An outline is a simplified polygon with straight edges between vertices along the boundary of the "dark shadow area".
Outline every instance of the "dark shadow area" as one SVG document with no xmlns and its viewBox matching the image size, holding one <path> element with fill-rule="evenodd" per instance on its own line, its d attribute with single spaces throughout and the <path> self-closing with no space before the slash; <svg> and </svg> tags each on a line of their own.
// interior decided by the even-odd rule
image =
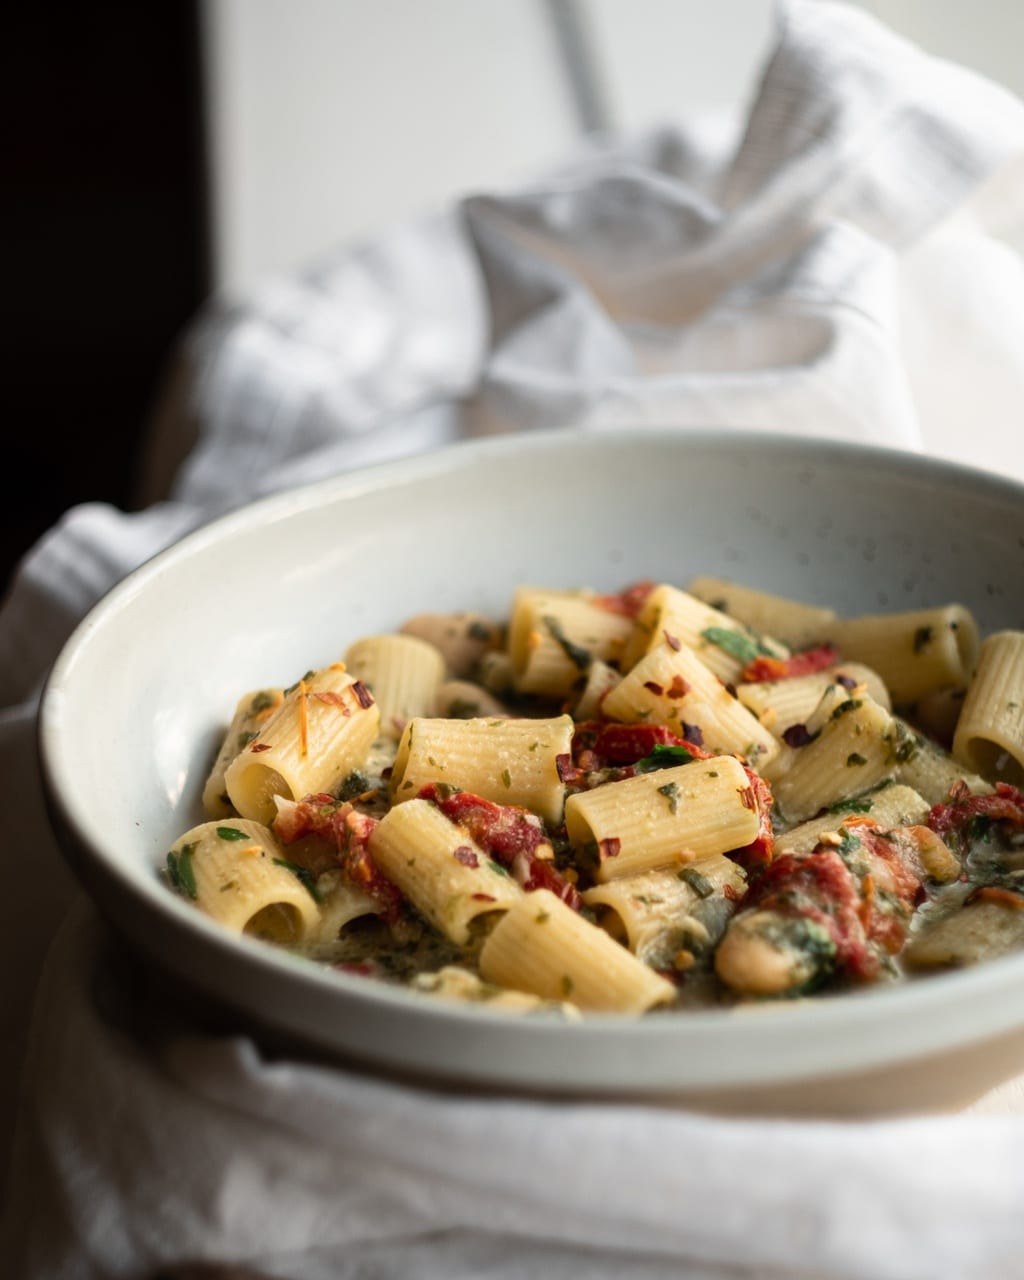
<svg viewBox="0 0 1024 1280">
<path fill-rule="evenodd" d="M 5 20 L 0 65 L 7 106 L 5 229 L 5 348 L 7 371 L 2 451 L 6 495 L 0 505 L 0 594 L 5 590 L 18 559 L 68 506 L 97 499 L 131 507 L 142 432 L 170 346 L 208 292 L 207 193 L 200 66 L 198 3 L 193 0 L 151 0 L 139 3 L 21 5 Z"/>
</svg>

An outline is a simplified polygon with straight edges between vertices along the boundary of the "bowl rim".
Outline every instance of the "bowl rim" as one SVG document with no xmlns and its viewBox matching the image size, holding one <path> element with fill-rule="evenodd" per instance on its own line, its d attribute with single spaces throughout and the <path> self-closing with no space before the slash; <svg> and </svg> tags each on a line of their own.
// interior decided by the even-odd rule
<svg viewBox="0 0 1024 1280">
<path fill-rule="evenodd" d="M 823 998 L 700 1010 L 642 1018 L 589 1014 L 577 1023 L 537 1015 L 518 1020 L 480 1005 L 451 1002 L 312 965 L 246 937 L 236 937 L 167 892 L 154 875 L 151 894 L 139 892 L 138 872 L 123 865 L 94 840 L 83 817 L 85 797 L 76 794 L 62 734 L 62 708 L 80 655 L 98 630 L 107 627 L 166 566 L 191 559 L 222 540 L 242 537 L 251 525 L 300 518 L 303 512 L 529 450 L 542 456 L 586 447 L 641 448 L 646 442 L 682 449 L 689 445 L 725 453 L 758 449 L 808 460 L 886 468 L 933 484 L 969 486 L 983 496 L 1024 506 L 1024 484 L 982 469 L 886 446 L 760 431 L 650 427 L 551 430 L 455 442 L 427 452 L 308 482 L 258 498 L 199 527 L 143 562 L 105 593 L 74 628 L 45 679 L 37 717 L 37 743 L 45 801 L 60 846 L 92 896 L 136 943 L 147 946 L 146 928 L 159 921 L 205 957 L 256 971 L 286 989 L 297 983 L 327 999 L 388 1010 L 414 1028 L 425 1023 L 441 1032 L 468 1026 L 507 1042 L 511 1027 L 516 1041 L 575 1043 L 591 1054 L 626 1036 L 641 1059 L 649 1048 L 716 1037 L 723 1057 L 713 1077 L 705 1070 L 700 1079 L 661 1077 L 628 1082 L 630 1088 L 717 1087 L 794 1082 L 819 1076 L 834 1059 L 827 1042 L 842 1033 L 844 1072 L 907 1060 L 951 1047 L 948 1033 L 940 1034 L 951 1004 L 958 1008 L 958 1046 L 1022 1026 L 1024 1011 L 1014 1013 L 1014 998 L 1024 980 L 1024 953 L 917 981 Z M 780 1039 L 795 1038 L 806 1057 L 781 1054 L 776 1062 L 736 1069 L 751 1053 L 756 1056 L 766 1025 Z M 510 1076 L 495 1065 L 484 1080 L 514 1086 L 558 1085 L 547 1079 L 524 1079 L 520 1070 Z M 135 929 L 115 901 L 126 897 L 144 908 Z M 883 1053 L 873 1038 L 883 1025 L 889 1040 Z M 583 1083 L 594 1089 L 613 1088 L 598 1076 Z M 809 1017 L 813 1034 L 811 1047 L 805 1040 Z"/>
</svg>

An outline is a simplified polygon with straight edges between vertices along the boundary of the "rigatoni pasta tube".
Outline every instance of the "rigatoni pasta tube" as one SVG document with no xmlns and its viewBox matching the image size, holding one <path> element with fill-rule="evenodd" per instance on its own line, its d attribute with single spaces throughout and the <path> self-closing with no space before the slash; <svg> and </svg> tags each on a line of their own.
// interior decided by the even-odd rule
<svg viewBox="0 0 1024 1280">
<path fill-rule="evenodd" d="M 349 647 L 344 656 L 344 661 L 350 673 L 369 687 L 379 708 L 381 735 L 398 739 L 409 719 L 433 713 L 437 691 L 446 676 L 446 665 L 442 654 L 435 646 L 412 635 L 387 634 L 363 638 Z"/>
<path fill-rule="evenodd" d="M 315 958 L 322 957 L 329 961 L 332 957 L 332 951 L 345 927 L 355 920 L 367 915 L 380 914 L 380 904 L 365 891 L 348 882 L 339 871 L 324 872 L 318 879 L 316 885 L 320 898 L 319 918 L 304 940 L 303 952 Z"/>
<path fill-rule="evenodd" d="M 901 735 L 893 718 L 885 709 L 868 698 L 848 700 L 836 707 L 815 740 L 793 752 L 790 765 L 782 775 L 773 779 L 773 789 L 778 810 L 789 822 L 808 819 L 823 808 L 864 791 L 895 771 Z"/>
<path fill-rule="evenodd" d="M 1019 786 L 1024 785 L 1024 631 L 1002 631 L 989 636 L 981 647 L 976 674 L 968 689 L 954 735 L 953 755 L 974 770 L 993 778 Z"/>
<path fill-rule="evenodd" d="M 951 755 L 896 717 L 903 741 L 895 776 L 901 782 L 918 791 L 931 806 L 949 801 L 951 789 L 965 784 L 971 794 L 979 795 L 991 793 L 994 787 L 979 775 L 969 771 Z"/>
<path fill-rule="evenodd" d="M 592 660 L 616 661 L 634 628 L 630 619 L 609 611 L 581 596 L 522 588 L 516 595 L 509 631 L 509 650 L 516 687 L 520 691 L 558 697 L 568 696 L 584 678 Z"/>
<path fill-rule="evenodd" d="M 753 636 L 740 622 L 689 594 L 667 584 L 661 584 L 654 589 L 646 599 L 622 658 L 622 668 L 627 671 L 655 646 L 668 639 L 669 643 L 677 642 L 695 651 L 706 666 L 725 683 L 737 682 L 749 658 L 762 651 L 783 657 L 789 652 L 785 646 Z M 749 656 L 737 656 L 743 649 L 749 649 Z"/>
<path fill-rule="evenodd" d="M 795 649 L 803 649 L 828 640 L 836 613 L 830 608 L 812 605 L 718 578 L 702 576 L 691 581 L 688 588 L 690 593 L 734 618 L 755 632 L 771 636 Z"/>
<path fill-rule="evenodd" d="M 238 819 L 208 822 L 191 829 L 178 840 L 168 856 L 167 869 L 172 886 L 227 929 L 237 933 L 246 933 L 284 944 L 299 944 L 316 925 L 320 914 L 309 883 L 292 869 L 271 831 L 261 823 Z"/>
<path fill-rule="evenodd" d="M 672 965 L 674 954 L 683 948 L 693 951 L 706 949 L 716 943 L 735 907 L 724 891 L 727 885 L 737 901 L 742 896 L 746 882 L 745 872 L 734 862 L 722 854 L 679 869 L 656 870 L 610 881 L 586 890 L 582 895 L 585 905 L 611 913 L 624 932 L 629 949 L 645 962 L 659 968 Z"/>
<path fill-rule="evenodd" d="M 652 648 L 604 698 L 602 708 L 607 717 L 629 723 L 665 724 L 682 737 L 694 737 L 694 725 L 700 736 L 698 740 L 710 751 L 745 755 L 759 767 L 774 757 L 779 749 L 778 740 L 725 687 L 695 653 L 677 641 L 674 645 L 664 642 Z"/>
<path fill-rule="evenodd" d="M 854 690 L 861 690 L 890 710 L 889 694 L 879 676 L 864 664 L 846 663 L 821 672 L 769 681 L 745 683 L 737 686 L 737 697 L 765 726 L 777 735 L 793 725 L 805 723 L 830 687 L 837 684 L 846 691 L 846 696 L 857 696 Z"/>
<path fill-rule="evenodd" d="M 979 641 L 977 624 L 968 610 L 960 604 L 951 604 L 944 607 L 886 615 L 869 615 L 837 621 L 833 626 L 831 638 L 846 658 L 862 662 L 877 671 L 888 688 L 895 706 L 909 705 L 926 692 L 945 685 L 966 685 L 974 668 Z"/>
<path fill-rule="evenodd" d="M 538 890 L 525 895 L 496 925 L 480 952 L 480 972 L 486 980 L 503 987 L 529 992 L 548 1000 L 568 1000 L 582 1009 L 597 1012 L 642 1013 L 658 1004 L 671 1002 L 676 994 L 673 985 L 598 928 L 580 916 L 548 890 Z"/>
<path fill-rule="evenodd" d="M 401 634 L 417 637 L 429 643 L 440 651 L 445 661 L 448 674 L 455 678 L 472 677 L 483 658 L 500 646 L 502 637 L 501 628 L 494 620 L 475 613 L 457 612 L 449 614 L 421 614 L 407 620 L 400 629 Z"/>
<path fill-rule="evenodd" d="M 473 719 L 465 720 L 417 719 L 410 722 L 402 735 L 391 778 L 391 799 L 396 805 L 415 797 L 422 787 L 439 781 L 499 803 L 525 807 L 541 815 L 546 822 L 560 823 L 566 789 L 559 772 L 559 757 L 570 756 L 574 723 L 569 715 L 547 719 Z"/>
<path fill-rule="evenodd" d="M 619 672 L 601 660 L 594 660 L 587 671 L 586 682 L 573 709 L 573 716 L 576 721 L 596 719 L 602 715 L 602 704 L 605 697 L 622 680 Z"/>
<path fill-rule="evenodd" d="M 297 800 L 310 793 L 328 792 L 363 762 L 379 730 L 379 712 L 370 692 L 339 663 L 309 675 L 289 690 L 283 702 L 226 771 L 225 784 L 231 802 L 241 815 L 268 824 L 275 816 L 274 795 Z"/>
<path fill-rule="evenodd" d="M 721 756 L 635 776 L 570 796 L 565 809 L 567 832 L 573 846 L 596 857 L 595 879 L 601 882 L 673 865 L 681 865 L 746 846 L 757 838 L 761 820 L 744 767 L 733 756 Z"/>
<path fill-rule="evenodd" d="M 202 798 L 203 808 L 209 818 L 230 817 L 234 811 L 226 790 L 226 773 L 231 764 L 238 755 L 257 735 L 263 724 L 283 701 L 283 690 L 275 687 L 246 693 L 239 701 L 213 766 L 205 784 Z"/>
<path fill-rule="evenodd" d="M 924 823 L 931 807 L 927 800 L 910 786 L 893 784 L 867 795 L 838 813 L 830 813 L 810 819 L 775 837 L 775 855 L 811 853 L 818 844 L 822 835 L 837 832 L 852 814 L 869 816 L 883 829 Z"/>
<path fill-rule="evenodd" d="M 433 706 L 428 713 L 430 717 L 456 719 L 503 718 L 509 715 L 508 709 L 502 704 L 484 687 L 474 682 L 463 680 L 451 680 L 445 682 L 438 688 Z"/>
<path fill-rule="evenodd" d="M 436 806 L 425 800 L 413 800 L 388 812 L 371 834 L 368 850 L 377 866 L 408 897 L 425 918 L 453 942 L 462 946 L 468 941 L 470 922 L 480 914 L 510 907 L 523 892 L 507 872 L 485 854 L 461 828 L 447 818 Z"/>
</svg>

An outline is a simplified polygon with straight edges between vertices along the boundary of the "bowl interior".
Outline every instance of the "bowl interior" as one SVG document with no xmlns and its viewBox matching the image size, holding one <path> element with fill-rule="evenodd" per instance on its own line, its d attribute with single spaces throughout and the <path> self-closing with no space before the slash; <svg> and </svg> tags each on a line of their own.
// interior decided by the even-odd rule
<svg viewBox="0 0 1024 1280">
<path fill-rule="evenodd" d="M 80 627 L 53 670 L 41 714 L 41 739 L 48 786 L 84 858 L 110 883 L 186 941 L 200 937 L 265 969 L 278 961 L 255 956 L 256 946 L 216 937 L 164 888 L 156 873 L 172 840 L 201 817 L 199 797 L 209 763 L 238 696 L 264 684 L 290 683 L 307 670 L 333 661 L 357 637 L 394 628 L 416 611 L 473 608 L 506 616 L 513 587 L 523 583 L 615 589 L 642 576 L 684 584 L 697 573 L 721 575 L 851 613 L 962 601 L 974 611 L 983 630 L 1024 624 L 1024 489 L 980 474 L 887 451 L 747 435 L 644 430 L 586 435 L 564 432 L 466 445 L 276 496 L 200 531 L 137 571 L 106 598 Z"/>
</svg>

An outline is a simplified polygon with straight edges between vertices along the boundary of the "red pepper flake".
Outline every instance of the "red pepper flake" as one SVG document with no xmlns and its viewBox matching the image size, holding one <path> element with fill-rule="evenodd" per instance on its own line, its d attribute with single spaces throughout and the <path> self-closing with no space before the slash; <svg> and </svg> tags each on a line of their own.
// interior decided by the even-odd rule
<svg viewBox="0 0 1024 1280">
<path fill-rule="evenodd" d="M 260 743 L 256 742 L 250 748 L 251 753 L 260 753 L 272 749 L 270 743 Z"/>
<path fill-rule="evenodd" d="M 352 691 L 360 705 L 363 709 L 367 709 L 374 704 L 374 700 L 373 696 L 365 684 L 360 680 L 355 680 L 351 686 Z"/>
<path fill-rule="evenodd" d="M 475 869 L 479 867 L 479 857 L 469 846 L 460 846 L 453 850 L 453 855 L 456 860 L 468 868 Z"/>
<path fill-rule="evenodd" d="M 621 848 L 621 840 L 616 837 L 609 837 L 598 841 L 598 848 L 599 854 L 602 859 L 613 858 L 619 855 Z"/>
<path fill-rule="evenodd" d="M 662 685 L 652 680 L 648 681 L 645 681 L 643 687 L 647 689 L 657 696 L 663 696 L 665 691 Z"/>
<path fill-rule="evenodd" d="M 732 902 L 738 901 L 741 895 L 732 884 L 726 883 L 723 887 L 723 896 L 728 900 Z"/>
<path fill-rule="evenodd" d="M 746 869 L 760 868 L 770 864 L 774 856 L 774 838 L 771 812 L 773 805 L 773 798 L 768 784 L 756 771 L 745 766 L 745 770 L 748 780 L 748 791 L 753 795 L 755 802 L 755 810 L 759 815 L 759 826 L 757 838 L 748 845 L 730 852 L 729 856 Z"/>
<path fill-rule="evenodd" d="M 667 696 L 671 699 L 680 699 L 690 692 L 692 685 L 677 673 L 673 678 L 671 683 L 666 691 Z"/>
<path fill-rule="evenodd" d="M 678 637 L 672 634 L 667 630 L 663 630 L 665 641 L 672 650 L 676 652 L 680 651 L 681 647 L 681 642 Z"/>
<path fill-rule="evenodd" d="M 478 892 L 470 895 L 472 900 L 484 902 L 495 902 L 497 899 L 492 895 L 485 893 Z"/>
<path fill-rule="evenodd" d="M 571 755 L 568 753 L 558 753 L 555 758 L 556 767 L 560 780 L 564 783 L 574 780 L 578 777 L 579 771 L 573 764 Z"/>
<path fill-rule="evenodd" d="M 349 712 L 346 701 L 340 693 L 330 690 L 318 691 L 312 695 L 320 702 L 329 705 L 337 706 L 343 710 L 346 716 Z"/>
<path fill-rule="evenodd" d="M 977 901 L 990 902 L 1000 905 L 1020 910 L 1024 909 L 1024 896 L 1009 889 L 997 886 L 982 886 L 971 893 L 965 901 L 965 905 Z"/>
</svg>

